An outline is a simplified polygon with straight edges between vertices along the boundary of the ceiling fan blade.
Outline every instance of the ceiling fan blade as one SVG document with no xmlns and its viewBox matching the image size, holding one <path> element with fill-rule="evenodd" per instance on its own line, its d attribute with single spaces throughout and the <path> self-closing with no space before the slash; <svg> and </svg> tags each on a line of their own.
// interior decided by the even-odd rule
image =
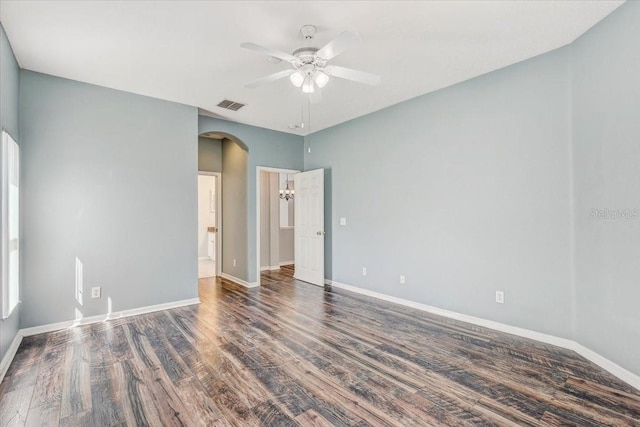
<svg viewBox="0 0 640 427">
<path fill-rule="evenodd" d="M 329 66 L 324 69 L 328 75 L 349 80 L 374 86 L 380 84 L 382 78 L 378 75 L 348 68 L 339 66 Z"/>
<path fill-rule="evenodd" d="M 322 100 L 322 93 L 320 88 L 316 86 L 314 92 L 308 94 L 309 96 L 310 102 L 313 104 L 317 104 L 321 102 Z"/>
<path fill-rule="evenodd" d="M 266 47 L 254 43 L 246 42 L 240 45 L 241 47 L 258 52 L 266 54 L 266 55 L 281 59 L 289 62 L 293 62 L 297 60 L 297 58 L 287 53 Z"/>
<path fill-rule="evenodd" d="M 316 52 L 317 56 L 325 60 L 329 60 L 343 52 L 353 45 L 361 40 L 359 36 L 353 33 L 345 31 L 336 38 L 330 42 L 322 48 Z"/>
<path fill-rule="evenodd" d="M 259 79 L 244 85 L 247 88 L 254 88 L 264 84 L 273 82 L 288 76 L 297 71 L 293 69 L 287 69 L 281 71 Z"/>
</svg>

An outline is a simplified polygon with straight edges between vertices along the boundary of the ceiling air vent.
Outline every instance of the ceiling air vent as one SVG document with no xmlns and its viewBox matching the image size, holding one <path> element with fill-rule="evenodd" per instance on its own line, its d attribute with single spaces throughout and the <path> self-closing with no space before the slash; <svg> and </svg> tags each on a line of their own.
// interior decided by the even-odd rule
<svg viewBox="0 0 640 427">
<path fill-rule="evenodd" d="M 245 104 L 228 100 L 223 100 L 216 106 L 234 111 L 238 111 L 241 108 L 245 106 Z"/>
</svg>

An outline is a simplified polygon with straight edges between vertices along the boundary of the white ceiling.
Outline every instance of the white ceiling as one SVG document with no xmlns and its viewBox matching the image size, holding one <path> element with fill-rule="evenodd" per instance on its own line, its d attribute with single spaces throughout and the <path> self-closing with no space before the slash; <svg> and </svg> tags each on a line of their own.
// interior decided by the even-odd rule
<svg viewBox="0 0 640 427">
<path fill-rule="evenodd" d="M 323 102 L 312 106 L 311 130 L 316 131 L 523 60 L 570 43 L 620 5 L 623 1 L 328 1 L 215 1 L 23 1 L 1 0 L 0 18 L 22 68 L 199 107 L 225 119 L 292 133 L 305 134 L 310 130 L 289 130 L 288 125 L 300 122 L 302 95 L 287 79 L 257 89 L 245 89 L 244 84 L 287 67 L 288 63 L 272 64 L 262 55 L 239 47 L 242 42 L 250 41 L 290 53 L 304 44 L 298 33 L 302 24 L 314 24 L 319 28 L 313 45 L 321 47 L 343 31 L 356 32 L 363 42 L 334 58 L 331 63 L 382 75 L 382 85 L 373 87 L 333 78 L 323 90 Z M 236 113 L 217 106 L 224 98 L 248 104 Z"/>
</svg>

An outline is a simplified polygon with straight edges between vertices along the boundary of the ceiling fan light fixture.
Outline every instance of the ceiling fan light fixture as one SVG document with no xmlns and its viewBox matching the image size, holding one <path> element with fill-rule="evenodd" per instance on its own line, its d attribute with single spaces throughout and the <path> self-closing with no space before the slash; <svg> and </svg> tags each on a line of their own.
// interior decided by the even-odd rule
<svg viewBox="0 0 640 427">
<path fill-rule="evenodd" d="M 317 70 L 314 75 L 313 79 L 315 83 L 319 88 L 323 88 L 328 82 L 329 80 L 329 76 L 324 72 L 320 70 Z"/>
<path fill-rule="evenodd" d="M 297 87 L 301 87 L 304 83 L 306 74 L 301 70 L 297 70 L 297 71 L 290 75 L 290 79 L 293 85 Z"/>
<path fill-rule="evenodd" d="M 315 91 L 314 83 L 312 78 L 310 77 L 312 76 L 307 75 L 302 85 L 302 92 L 305 93 L 314 93 Z"/>
</svg>

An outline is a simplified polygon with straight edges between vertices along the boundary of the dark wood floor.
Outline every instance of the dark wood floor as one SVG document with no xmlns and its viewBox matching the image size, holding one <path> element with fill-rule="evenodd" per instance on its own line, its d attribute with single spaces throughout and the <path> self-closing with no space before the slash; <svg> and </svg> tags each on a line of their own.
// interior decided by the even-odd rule
<svg viewBox="0 0 640 427">
<path fill-rule="evenodd" d="M 290 269 L 262 274 L 262 288 L 248 290 L 223 280 L 203 279 L 200 284 L 202 304 L 25 338 L 0 388 L 0 425 L 74 425 L 79 426 L 160 425 L 303 425 L 452 425 L 640 425 L 640 392 L 572 352 L 335 289 L 324 289 L 291 280 Z"/>
</svg>

